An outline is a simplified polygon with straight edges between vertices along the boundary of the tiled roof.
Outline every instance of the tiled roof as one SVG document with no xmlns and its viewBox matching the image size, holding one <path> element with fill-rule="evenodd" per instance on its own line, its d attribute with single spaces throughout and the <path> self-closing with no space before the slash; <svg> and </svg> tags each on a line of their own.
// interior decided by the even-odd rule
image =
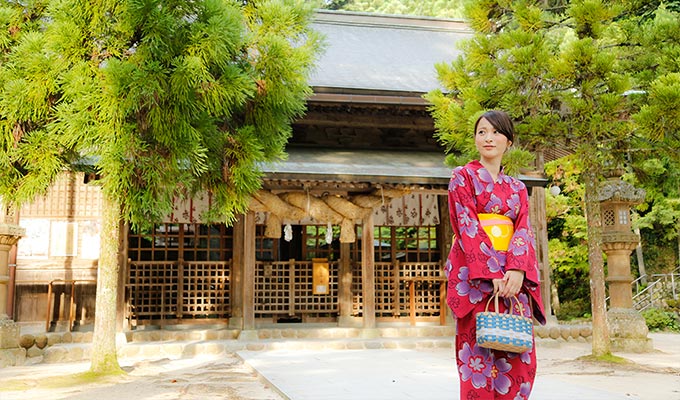
<svg viewBox="0 0 680 400">
<path fill-rule="evenodd" d="M 448 187 L 452 169 L 444 164 L 445 154 L 437 152 L 369 150 L 332 149 L 324 148 L 287 148 L 288 159 L 281 162 L 262 165 L 263 170 L 267 179 L 313 180 L 318 181 L 361 182 L 414 185 L 427 185 L 444 189 Z M 529 176 L 519 176 L 529 186 L 545 186 L 546 182 L 544 178 Z"/>
<path fill-rule="evenodd" d="M 426 93 L 441 86 L 437 79 L 435 68 L 436 63 L 453 61 L 459 53 L 457 42 L 472 35 L 472 31 L 461 21 L 420 17 L 410 17 L 330 11 L 318 11 L 312 25 L 314 29 L 325 35 L 327 47 L 310 79 L 312 86 L 322 88 L 357 89 Z"/>
</svg>

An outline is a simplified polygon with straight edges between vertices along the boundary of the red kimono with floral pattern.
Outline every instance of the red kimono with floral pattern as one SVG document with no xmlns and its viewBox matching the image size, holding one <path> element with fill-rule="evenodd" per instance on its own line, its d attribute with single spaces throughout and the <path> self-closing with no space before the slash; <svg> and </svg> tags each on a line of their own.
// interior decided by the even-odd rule
<svg viewBox="0 0 680 400">
<path fill-rule="evenodd" d="M 447 302 L 457 319 L 456 350 L 461 389 L 461 399 L 506 399 L 519 400 L 528 398 L 532 388 L 536 370 L 536 361 L 534 349 L 521 354 L 479 348 L 476 343 L 475 314 L 484 310 L 493 290 L 492 279 L 502 278 L 505 270 L 521 270 L 526 272 L 523 287 L 517 297 L 524 306 L 525 315 L 533 317 L 542 324 L 546 322 L 541 299 L 538 264 L 536 256 L 534 235 L 529 222 L 528 192 L 524 183 L 501 172 L 495 181 L 479 161 L 474 161 L 453 170 L 448 190 L 450 218 L 454 234 L 452 245 L 446 264 L 446 273 L 448 277 Z M 507 216 L 513 221 L 514 231 L 507 252 L 495 250 L 477 215 L 481 213 L 493 213 Z M 509 303 L 505 301 L 500 304 L 501 311 L 506 310 Z"/>
</svg>

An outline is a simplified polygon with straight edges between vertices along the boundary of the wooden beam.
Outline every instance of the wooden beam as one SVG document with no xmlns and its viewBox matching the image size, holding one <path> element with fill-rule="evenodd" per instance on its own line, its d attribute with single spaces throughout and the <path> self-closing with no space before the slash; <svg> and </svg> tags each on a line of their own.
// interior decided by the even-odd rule
<svg viewBox="0 0 680 400">
<path fill-rule="evenodd" d="M 411 115 L 374 115 L 369 113 L 363 114 L 356 114 L 308 111 L 304 118 L 295 122 L 296 126 L 308 126 L 312 125 L 320 127 L 362 128 L 374 128 L 382 130 L 387 129 L 413 129 L 423 131 L 434 131 L 434 124 L 431 116 Z"/>
</svg>

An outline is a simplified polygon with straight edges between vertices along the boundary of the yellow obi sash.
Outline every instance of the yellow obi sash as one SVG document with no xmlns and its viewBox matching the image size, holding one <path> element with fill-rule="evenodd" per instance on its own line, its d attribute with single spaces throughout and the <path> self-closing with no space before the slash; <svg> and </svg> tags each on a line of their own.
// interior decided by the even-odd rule
<svg viewBox="0 0 680 400">
<path fill-rule="evenodd" d="M 478 214 L 482 227 L 491 240 L 494 249 L 501 251 L 507 251 L 511 239 L 514 232 L 514 225 L 512 220 L 508 217 L 503 215 L 490 213 L 481 213 Z"/>
</svg>

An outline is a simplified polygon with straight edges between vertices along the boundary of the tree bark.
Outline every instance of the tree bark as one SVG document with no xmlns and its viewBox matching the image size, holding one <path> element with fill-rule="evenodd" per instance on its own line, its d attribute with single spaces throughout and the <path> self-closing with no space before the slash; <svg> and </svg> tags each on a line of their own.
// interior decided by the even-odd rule
<svg viewBox="0 0 680 400">
<path fill-rule="evenodd" d="M 117 358 L 116 339 L 116 309 L 119 279 L 118 278 L 119 267 L 120 237 L 119 223 L 121 215 L 119 203 L 105 195 L 103 202 L 103 211 L 100 256 L 98 266 L 94 328 L 91 353 L 91 362 L 90 371 L 95 373 L 112 374 L 122 372 Z"/>
<path fill-rule="evenodd" d="M 588 244 L 588 252 L 590 271 L 590 284 L 592 315 L 592 355 L 599 356 L 610 354 L 610 342 L 605 300 L 606 296 L 603 252 L 601 251 L 602 227 L 599 202 L 597 197 L 598 187 L 598 181 L 595 167 L 590 166 L 584 175 L 585 179 L 585 203 L 587 222 Z"/>
<path fill-rule="evenodd" d="M 636 248 L 636 254 L 639 272 L 642 284 L 645 285 L 647 284 L 647 277 L 642 248 L 642 241 L 641 239 Z M 639 228 L 635 228 L 635 233 L 640 237 L 640 232 Z"/>
</svg>

